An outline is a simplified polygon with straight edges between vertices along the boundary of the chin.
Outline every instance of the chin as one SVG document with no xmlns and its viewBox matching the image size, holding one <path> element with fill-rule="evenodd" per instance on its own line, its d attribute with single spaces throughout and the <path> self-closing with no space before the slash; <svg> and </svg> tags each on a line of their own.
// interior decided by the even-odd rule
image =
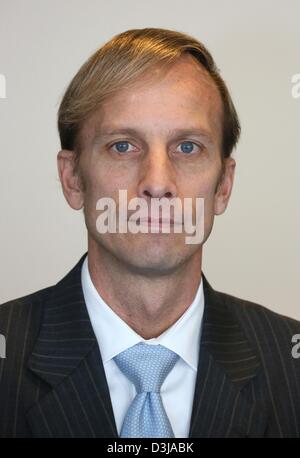
<svg viewBox="0 0 300 458">
<path fill-rule="evenodd" d="M 176 269 L 188 259 L 189 255 L 183 247 L 167 245 L 151 245 L 150 243 L 138 249 L 132 247 L 124 253 L 119 252 L 118 256 L 122 256 L 123 260 L 127 265 L 129 269 L 137 273 L 151 275 L 166 275 L 176 271 Z"/>
<path fill-rule="evenodd" d="M 169 275 L 177 270 L 177 269 L 181 262 L 171 262 L 171 260 L 166 260 L 166 258 L 156 259 L 148 259 L 144 260 L 138 259 L 140 260 L 131 259 L 127 261 L 128 270 L 130 270 L 135 273 L 140 275 L 151 276 L 155 277 L 156 276 L 160 276 Z"/>
<path fill-rule="evenodd" d="M 173 272 L 192 256 L 197 249 L 195 245 L 186 245 L 184 238 L 175 237 L 166 237 L 170 234 L 133 234 L 129 237 L 124 234 L 124 235 L 104 240 L 103 238 L 97 240 L 98 247 L 105 248 L 105 251 L 114 257 L 131 271 L 137 274 L 154 275 L 166 275 Z"/>
</svg>

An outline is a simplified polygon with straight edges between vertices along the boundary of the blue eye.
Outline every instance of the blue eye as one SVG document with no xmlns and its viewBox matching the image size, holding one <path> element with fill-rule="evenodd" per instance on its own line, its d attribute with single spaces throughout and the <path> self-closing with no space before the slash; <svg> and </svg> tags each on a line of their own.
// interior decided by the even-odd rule
<svg viewBox="0 0 300 458">
<path fill-rule="evenodd" d="M 192 153 L 194 150 L 195 143 L 188 141 L 186 141 L 180 144 L 181 152 L 185 153 L 186 154 Z"/>
<path fill-rule="evenodd" d="M 129 142 L 125 141 L 122 141 L 115 143 L 113 146 L 116 148 L 117 152 L 122 153 L 127 152 L 129 147 Z"/>
</svg>

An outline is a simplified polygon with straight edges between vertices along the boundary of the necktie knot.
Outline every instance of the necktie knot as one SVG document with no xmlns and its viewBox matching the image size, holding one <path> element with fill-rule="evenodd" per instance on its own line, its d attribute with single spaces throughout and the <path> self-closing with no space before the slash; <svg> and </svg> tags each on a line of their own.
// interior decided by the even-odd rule
<svg viewBox="0 0 300 458">
<path fill-rule="evenodd" d="M 143 343 L 139 343 L 117 355 L 114 359 L 119 368 L 130 381 L 135 385 L 137 393 L 129 407 L 123 422 L 121 433 L 121 437 L 174 437 L 173 431 L 171 425 L 164 408 L 160 392 L 161 385 L 177 361 L 179 356 L 165 347 L 160 345 L 151 345 Z"/>
<path fill-rule="evenodd" d="M 155 392 L 159 393 L 163 382 L 178 360 L 179 356 L 167 348 L 161 345 L 152 345 L 140 343 L 118 354 L 114 359 L 120 369 L 135 386 L 137 393 L 146 392 Z"/>
</svg>

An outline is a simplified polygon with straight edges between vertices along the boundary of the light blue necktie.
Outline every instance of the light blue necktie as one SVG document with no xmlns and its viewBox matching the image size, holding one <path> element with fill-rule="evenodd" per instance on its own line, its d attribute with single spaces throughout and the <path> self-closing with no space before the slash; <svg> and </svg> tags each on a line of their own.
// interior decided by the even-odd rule
<svg viewBox="0 0 300 458">
<path fill-rule="evenodd" d="M 139 343 L 118 354 L 114 359 L 119 368 L 124 374 L 135 386 L 137 393 L 134 399 L 128 409 L 122 427 L 120 437 L 131 437 L 133 438 L 150 437 L 154 438 L 159 437 L 174 437 L 171 425 L 164 408 L 160 392 L 161 386 L 167 376 L 178 360 L 179 356 L 162 345 L 152 345 Z"/>
</svg>

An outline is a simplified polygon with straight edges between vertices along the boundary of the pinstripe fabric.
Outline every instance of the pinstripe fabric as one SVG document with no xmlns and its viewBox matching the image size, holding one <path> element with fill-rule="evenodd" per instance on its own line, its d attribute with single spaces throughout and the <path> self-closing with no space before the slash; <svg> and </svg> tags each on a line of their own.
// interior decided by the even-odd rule
<svg viewBox="0 0 300 458">
<path fill-rule="evenodd" d="M 81 288 L 80 273 L 84 256 L 69 274 L 56 285 L 0 306 L 0 333 L 7 337 L 7 358 L 0 360 L 0 437 L 118 437 L 109 393 L 98 345 L 90 323 Z M 205 308 L 200 353 L 189 437 L 300 437 L 300 359 L 293 359 L 291 355 L 291 339 L 293 334 L 300 334 L 300 323 L 272 312 L 263 307 L 213 290 L 204 277 Z"/>
</svg>

